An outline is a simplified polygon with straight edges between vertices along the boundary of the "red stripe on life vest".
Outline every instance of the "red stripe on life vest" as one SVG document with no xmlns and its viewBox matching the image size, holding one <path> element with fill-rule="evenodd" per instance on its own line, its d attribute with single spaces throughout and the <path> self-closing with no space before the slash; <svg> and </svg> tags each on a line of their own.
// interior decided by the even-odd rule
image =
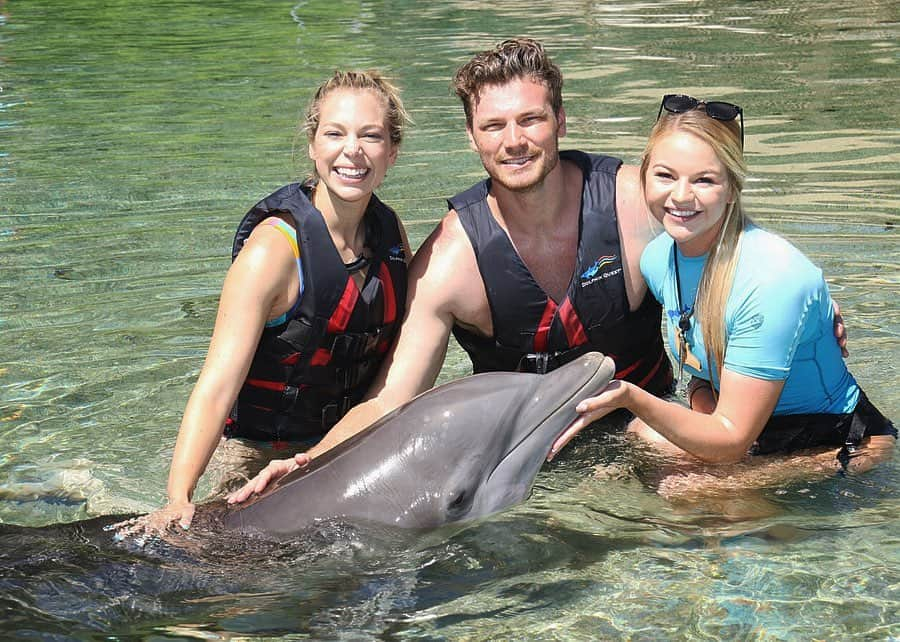
<svg viewBox="0 0 900 642">
<path fill-rule="evenodd" d="M 310 365 L 315 366 L 322 366 L 327 365 L 330 361 L 332 355 L 330 351 L 321 347 L 320 349 L 317 349 L 310 361 Z"/>
<path fill-rule="evenodd" d="M 656 374 L 663 362 L 664 354 L 661 353 L 655 364 L 650 370 L 650 372 L 641 379 L 637 384 L 641 388 L 645 387 L 647 383 L 649 383 Z M 626 377 L 639 367 L 644 361 L 644 359 L 639 359 L 630 365 L 618 371 L 614 375 L 616 379 L 623 379 Z"/>
<path fill-rule="evenodd" d="M 300 352 L 295 352 L 280 361 L 281 365 L 295 365 L 299 360 L 300 356 Z"/>
<path fill-rule="evenodd" d="M 396 297 L 392 279 L 386 264 L 382 263 L 379 273 L 379 277 L 382 284 L 384 295 L 384 316 L 383 320 L 384 324 L 392 323 L 396 318 L 397 313 L 396 306 Z"/>
<path fill-rule="evenodd" d="M 569 347 L 575 347 L 585 344 L 588 340 L 584 328 L 573 307 L 569 298 L 567 297 L 560 307 L 559 315 L 563 325 L 566 334 Z"/>
<path fill-rule="evenodd" d="M 247 378 L 246 384 L 254 387 L 277 391 L 283 391 L 286 384 L 282 382 L 254 379 Z"/>
<path fill-rule="evenodd" d="M 652 379 L 656 374 L 661 366 L 665 357 L 664 353 L 661 353 L 656 363 L 649 373 L 638 383 L 639 387 L 644 388 Z"/>
<path fill-rule="evenodd" d="M 642 362 L 640 358 L 639 360 L 620 370 L 615 373 L 614 377 L 617 379 L 623 379 L 633 372 Z"/>
<path fill-rule="evenodd" d="M 349 322 L 353 310 L 358 299 L 359 293 L 358 289 L 352 278 L 348 277 L 346 286 L 337 307 L 329 320 L 327 332 L 331 334 L 335 334 L 344 332 Z"/>
<path fill-rule="evenodd" d="M 546 306 L 534 337 L 534 351 L 538 353 L 547 351 L 550 330 L 553 318 L 557 309 L 556 303 L 548 297 Z"/>
</svg>

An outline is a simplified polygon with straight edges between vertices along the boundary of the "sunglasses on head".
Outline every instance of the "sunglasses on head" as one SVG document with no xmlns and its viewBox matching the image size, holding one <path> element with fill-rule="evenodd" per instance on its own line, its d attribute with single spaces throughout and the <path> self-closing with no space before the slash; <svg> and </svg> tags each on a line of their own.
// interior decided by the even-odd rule
<svg viewBox="0 0 900 642">
<path fill-rule="evenodd" d="M 704 101 L 682 94 L 668 94 L 663 97 L 657 117 L 657 121 L 661 117 L 663 110 L 675 114 L 684 113 L 702 107 L 707 115 L 714 119 L 726 122 L 739 118 L 740 123 L 741 145 L 743 149 L 744 140 L 743 111 L 741 107 L 730 103 L 718 101 Z"/>
</svg>

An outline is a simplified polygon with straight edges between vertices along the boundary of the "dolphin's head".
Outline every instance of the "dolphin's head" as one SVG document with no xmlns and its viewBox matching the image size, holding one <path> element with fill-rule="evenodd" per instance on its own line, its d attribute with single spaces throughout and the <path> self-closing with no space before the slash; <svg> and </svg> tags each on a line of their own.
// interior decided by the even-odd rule
<svg viewBox="0 0 900 642">
<path fill-rule="evenodd" d="M 492 463 L 492 468 L 478 489 L 470 517 L 488 515 L 525 500 L 530 494 L 534 480 L 546 458 L 554 441 L 577 417 L 576 406 L 583 400 L 595 395 L 611 381 L 615 373 L 615 365 L 612 359 L 596 352 L 592 352 L 546 375 L 534 375 L 529 396 L 524 400 L 509 434 L 510 439 L 505 452 Z"/>
<path fill-rule="evenodd" d="M 415 526 L 430 527 L 487 516 L 522 501 L 529 496 L 534 480 L 554 441 L 577 416 L 575 408 L 579 402 L 599 392 L 614 377 L 615 367 L 611 359 L 595 352 L 589 353 L 546 375 L 515 373 L 494 373 L 474 376 L 445 386 L 445 392 L 459 398 L 459 403 L 437 404 L 444 415 L 436 418 L 425 417 L 426 422 L 444 420 L 439 430 L 422 429 L 419 446 L 406 458 L 408 472 L 417 475 L 423 491 L 410 516 Z"/>
<path fill-rule="evenodd" d="M 530 493 L 534 480 L 554 441 L 576 417 L 576 404 L 601 390 L 615 374 L 612 360 L 597 353 L 589 353 L 546 375 L 518 373 L 487 373 L 464 378 L 427 391 L 316 459 L 307 468 L 292 472 L 251 503 L 229 511 L 223 522 L 227 528 L 250 528 L 274 534 L 290 535 L 316 519 L 333 518 L 411 528 L 432 528 L 485 516 L 524 500 Z"/>
</svg>

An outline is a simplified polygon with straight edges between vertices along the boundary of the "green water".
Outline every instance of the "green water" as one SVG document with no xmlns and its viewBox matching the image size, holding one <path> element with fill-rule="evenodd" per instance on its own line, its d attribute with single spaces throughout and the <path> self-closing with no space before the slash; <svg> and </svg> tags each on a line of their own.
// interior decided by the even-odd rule
<svg viewBox="0 0 900 642">
<path fill-rule="evenodd" d="M 637 159 L 663 93 L 677 91 L 743 105 L 751 176 L 746 195 L 755 218 L 791 239 L 823 267 L 850 324 L 851 371 L 887 416 L 900 417 L 898 363 L 900 339 L 900 108 L 900 8 L 891 0 L 799 2 L 676 1 L 650 2 L 286 2 L 255 0 L 240 2 L 0 1 L 0 481 L 0 522 L 39 525 L 96 514 L 150 509 L 163 502 L 168 464 L 181 412 L 204 357 L 236 222 L 255 200 L 306 171 L 304 144 L 293 153 L 295 125 L 314 85 L 336 68 L 377 67 L 398 80 L 415 123 L 379 195 L 402 215 L 415 248 L 445 211 L 444 200 L 483 176 L 477 157 L 468 148 L 461 109 L 447 87 L 454 70 L 474 52 L 515 34 L 541 38 L 564 71 L 569 134 L 563 145 Z M 860 478 L 769 489 L 763 498 L 775 513 L 735 523 L 721 506 L 680 507 L 660 499 L 633 474 L 628 451 L 615 441 L 577 446 L 570 457 L 542 472 L 533 500 L 424 554 L 393 555 L 362 565 L 322 566 L 278 569 L 293 582 L 266 594 L 197 593 L 184 599 L 208 605 L 187 615 L 175 607 L 150 614 L 139 609 L 102 619 L 87 631 L 178 637 L 246 637 L 515 639 L 887 639 L 900 636 L 899 458 Z M 453 345 L 441 379 L 466 374 L 466 360 Z M 600 478 L 592 473 L 594 460 L 624 472 Z M 54 630 L 35 616 L 34 631 Z"/>
</svg>

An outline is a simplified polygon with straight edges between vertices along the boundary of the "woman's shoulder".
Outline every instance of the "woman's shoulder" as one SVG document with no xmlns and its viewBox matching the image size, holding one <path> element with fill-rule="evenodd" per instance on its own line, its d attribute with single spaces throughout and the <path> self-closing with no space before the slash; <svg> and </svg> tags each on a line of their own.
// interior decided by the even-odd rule
<svg viewBox="0 0 900 642">
<path fill-rule="evenodd" d="M 641 262 L 643 266 L 645 260 L 651 262 L 668 261 L 671 255 L 671 250 L 675 241 L 664 231 L 647 244 L 642 254 Z"/>
<path fill-rule="evenodd" d="M 746 229 L 741 244 L 741 256 L 736 283 L 740 283 L 742 291 L 769 295 L 774 299 L 791 298 L 795 296 L 800 300 L 818 297 L 826 288 L 822 270 L 811 261 L 803 252 L 782 236 L 754 225 Z"/>
<path fill-rule="evenodd" d="M 822 272 L 805 254 L 788 240 L 780 235 L 751 223 L 745 230 L 742 241 L 741 263 L 750 266 L 757 275 L 778 281 L 793 280 L 793 281 L 811 279 L 815 281 L 820 280 Z"/>
<path fill-rule="evenodd" d="M 774 257 L 796 257 L 808 260 L 799 249 L 784 237 L 754 223 L 749 223 L 744 231 L 742 241 L 744 246 Z"/>
<path fill-rule="evenodd" d="M 402 222 L 400 217 L 394 208 L 383 201 L 373 192 L 371 195 L 368 211 L 375 213 L 377 217 L 384 221 L 402 228 Z"/>
</svg>

